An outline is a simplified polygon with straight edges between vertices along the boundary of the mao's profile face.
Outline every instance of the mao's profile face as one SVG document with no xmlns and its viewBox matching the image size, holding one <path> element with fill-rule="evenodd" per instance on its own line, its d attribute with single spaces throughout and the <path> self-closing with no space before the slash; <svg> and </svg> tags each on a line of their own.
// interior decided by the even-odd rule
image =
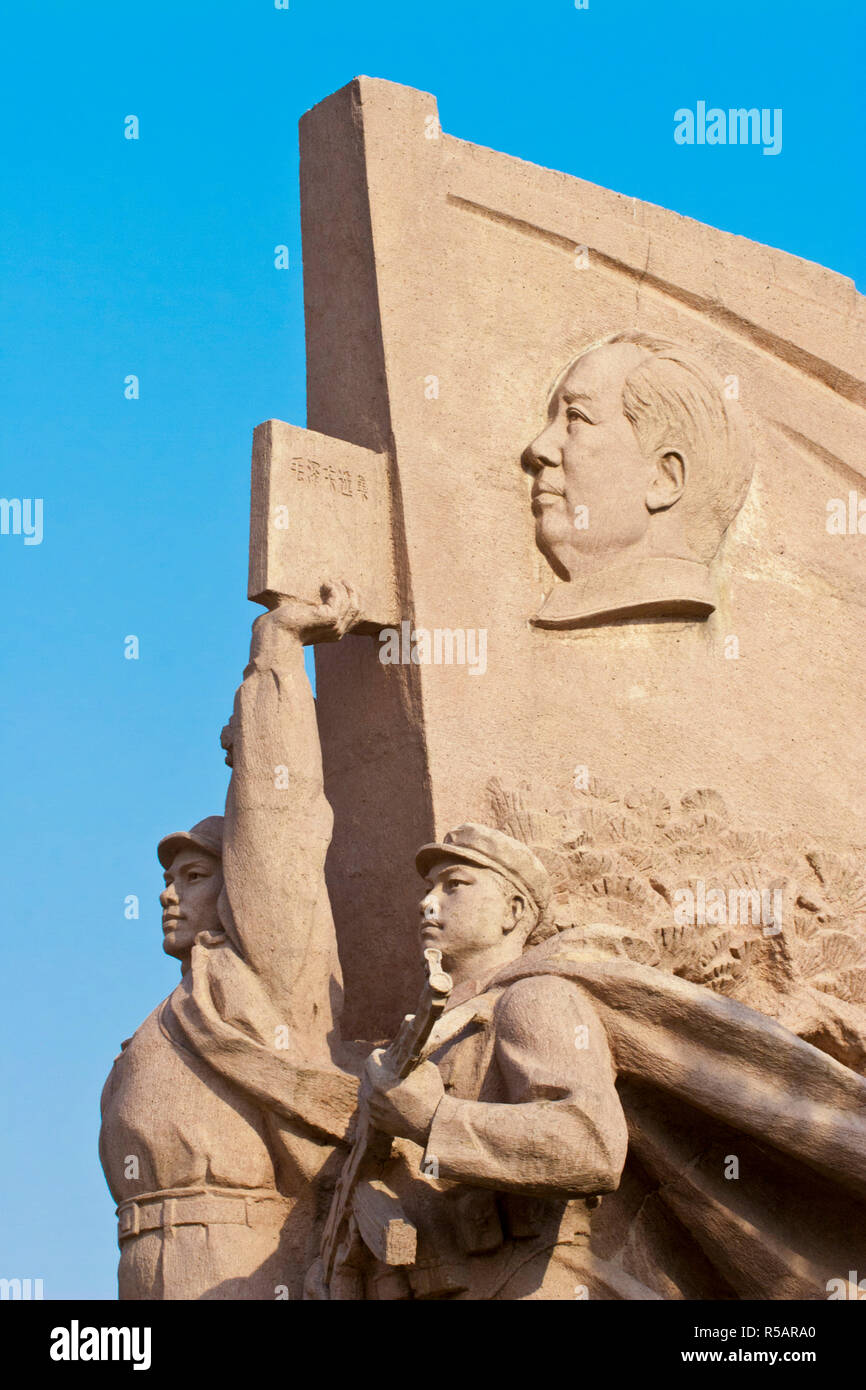
<svg viewBox="0 0 866 1390">
<path fill-rule="evenodd" d="M 547 426 L 525 451 L 521 460 L 524 470 L 534 475 L 531 498 L 538 547 L 561 578 L 571 578 L 597 554 L 632 547 L 643 539 L 651 521 L 646 496 L 656 469 L 654 461 L 642 454 L 634 429 L 623 409 L 623 390 L 627 375 L 645 355 L 632 344 L 612 344 L 591 350 L 568 367 L 555 387 L 549 403 Z"/>
<path fill-rule="evenodd" d="M 501 876 L 486 868 L 454 860 L 444 860 L 432 865 L 427 875 L 428 889 L 420 904 L 422 948 L 435 948 L 441 951 L 445 968 L 451 970 L 464 958 L 500 944 L 511 923 L 510 907 Z"/>
<path fill-rule="evenodd" d="M 163 951 L 179 959 L 188 956 L 199 932 L 220 929 L 217 905 L 223 882 L 221 862 L 218 858 L 193 846 L 178 851 L 164 875 L 166 886 L 159 899 L 163 909 Z"/>
</svg>

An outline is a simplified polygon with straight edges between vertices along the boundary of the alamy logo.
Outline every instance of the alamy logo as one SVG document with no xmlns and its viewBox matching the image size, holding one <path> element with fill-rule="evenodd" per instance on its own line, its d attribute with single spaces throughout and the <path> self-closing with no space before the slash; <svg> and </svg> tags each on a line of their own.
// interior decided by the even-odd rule
<svg viewBox="0 0 866 1390">
<path fill-rule="evenodd" d="M 80 1327 L 78 1319 L 73 1319 L 69 1327 L 56 1326 L 51 1333 L 50 1358 L 57 1361 L 132 1361 L 134 1370 L 148 1370 L 151 1365 L 151 1347 L 152 1329 L 148 1327 Z"/>
<path fill-rule="evenodd" d="M 690 887 L 674 890 L 674 921 L 676 925 L 762 925 L 762 934 L 767 936 L 780 934 L 782 927 L 782 892 L 779 888 L 761 890 L 739 886 L 730 888 L 727 892 L 721 887 L 708 887 L 703 879 L 697 879 L 694 892 Z"/>
<path fill-rule="evenodd" d="M 24 535 L 24 545 L 40 545 L 43 538 L 43 499 L 0 498 L 0 535 Z"/>
<path fill-rule="evenodd" d="M 866 497 L 861 497 L 855 489 L 848 492 L 847 504 L 842 498 L 830 498 L 826 504 L 826 532 L 832 535 L 866 535 Z"/>
<path fill-rule="evenodd" d="M 43 1284 L 43 1279 L 17 1278 L 5 1278 L 0 1278 L 0 1300 L 40 1300 L 44 1299 Z"/>
<path fill-rule="evenodd" d="M 782 151 L 782 109 L 756 108 L 707 108 L 706 101 L 697 101 L 695 112 L 688 108 L 680 108 L 674 114 L 674 141 L 681 145 L 763 145 L 763 155 L 776 155 Z"/>
<path fill-rule="evenodd" d="M 859 1279 L 857 1270 L 850 1270 L 847 1281 L 843 1278 L 834 1278 L 827 1281 L 826 1286 L 829 1301 L 836 1300 L 861 1300 L 866 1299 L 866 1278 Z"/>
<path fill-rule="evenodd" d="M 399 632 L 396 628 L 383 628 L 379 635 L 381 646 L 378 654 L 381 664 L 454 665 L 468 665 L 470 675 L 483 675 L 487 667 L 487 629 L 439 629 L 413 628 L 409 620 L 402 620 Z"/>
</svg>

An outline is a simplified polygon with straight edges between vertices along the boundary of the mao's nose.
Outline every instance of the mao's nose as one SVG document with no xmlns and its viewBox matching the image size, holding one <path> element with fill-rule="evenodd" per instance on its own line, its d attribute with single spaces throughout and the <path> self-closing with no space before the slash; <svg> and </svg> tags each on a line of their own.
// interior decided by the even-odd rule
<svg viewBox="0 0 866 1390">
<path fill-rule="evenodd" d="M 561 465 L 561 452 L 552 437 L 552 429 L 547 429 L 532 442 L 524 451 L 521 457 L 521 466 L 524 471 L 536 477 L 544 467 L 556 467 Z"/>
<path fill-rule="evenodd" d="M 162 907 L 166 908 L 170 905 L 176 905 L 179 900 L 175 889 L 174 884 L 170 884 L 159 894 L 159 900 Z"/>
</svg>

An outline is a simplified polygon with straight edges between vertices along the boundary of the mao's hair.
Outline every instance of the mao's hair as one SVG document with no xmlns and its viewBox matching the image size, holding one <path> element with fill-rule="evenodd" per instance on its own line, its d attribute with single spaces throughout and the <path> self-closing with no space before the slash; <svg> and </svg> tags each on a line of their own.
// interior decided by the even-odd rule
<svg viewBox="0 0 866 1390">
<path fill-rule="evenodd" d="M 648 456 L 662 449 L 681 451 L 686 459 L 686 486 L 677 506 L 681 508 L 688 545 L 695 558 L 709 564 L 718 549 L 725 532 L 742 505 L 751 480 L 753 463 L 747 425 L 736 402 L 726 399 L 720 382 L 685 349 L 668 340 L 645 334 L 625 332 L 608 337 L 586 349 L 580 356 L 608 345 L 632 344 L 647 354 L 628 372 L 623 388 L 623 410 L 632 425 L 642 452 Z"/>
</svg>

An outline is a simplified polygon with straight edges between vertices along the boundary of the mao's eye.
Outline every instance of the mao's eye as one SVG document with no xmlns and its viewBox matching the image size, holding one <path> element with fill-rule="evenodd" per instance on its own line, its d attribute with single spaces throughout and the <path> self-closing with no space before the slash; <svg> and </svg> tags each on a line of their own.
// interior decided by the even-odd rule
<svg viewBox="0 0 866 1390">
<path fill-rule="evenodd" d="M 579 420 L 589 424 L 588 418 L 580 411 L 576 408 L 572 406 L 567 409 L 566 413 L 568 421 Z"/>
<path fill-rule="evenodd" d="M 204 875 L 197 871 L 192 871 L 188 876 L 188 881 L 193 882 L 204 877 Z"/>
</svg>

